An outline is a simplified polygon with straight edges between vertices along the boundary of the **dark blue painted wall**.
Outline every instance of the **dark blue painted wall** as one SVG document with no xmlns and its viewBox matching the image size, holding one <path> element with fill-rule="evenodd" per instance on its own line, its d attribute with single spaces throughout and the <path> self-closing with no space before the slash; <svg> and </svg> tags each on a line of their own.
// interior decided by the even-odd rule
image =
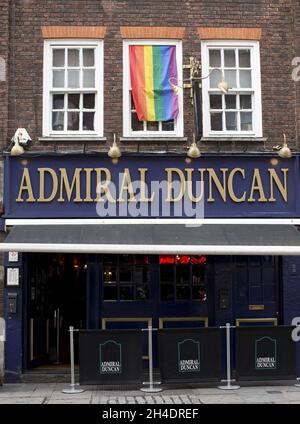
<svg viewBox="0 0 300 424">
<path fill-rule="evenodd" d="M 282 306 L 283 312 L 283 324 L 287 325 L 291 325 L 292 321 L 295 317 L 300 317 L 300 257 L 283 257 L 282 264 L 283 290 Z M 297 344 L 297 368 L 298 376 L 300 376 L 300 341 Z"/>
</svg>

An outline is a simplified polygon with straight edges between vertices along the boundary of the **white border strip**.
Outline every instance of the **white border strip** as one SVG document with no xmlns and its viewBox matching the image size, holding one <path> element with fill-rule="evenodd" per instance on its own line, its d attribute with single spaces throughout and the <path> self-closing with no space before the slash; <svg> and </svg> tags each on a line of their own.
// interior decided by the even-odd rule
<svg viewBox="0 0 300 424">
<path fill-rule="evenodd" d="M 146 254 L 194 254 L 223 255 L 290 255 L 300 255 L 300 246 L 264 246 L 234 245 L 230 246 L 226 245 L 149 245 L 123 244 L 64 244 L 30 243 L 0 243 L 0 251 L 35 252 L 79 253 L 117 253 Z"/>
<path fill-rule="evenodd" d="M 45 225 L 108 225 L 114 224 L 119 225 L 124 224 L 129 225 L 144 224 L 156 224 L 160 225 L 167 224 L 199 225 L 235 224 L 254 225 L 300 225 L 300 218 L 277 218 L 272 219 L 266 218 L 267 219 L 259 218 L 231 218 L 205 219 L 167 218 L 166 219 L 160 218 L 143 218 L 139 219 L 121 218 L 112 219 L 108 218 L 86 219 L 82 218 L 80 219 L 6 219 L 5 224 L 7 226 Z"/>
</svg>

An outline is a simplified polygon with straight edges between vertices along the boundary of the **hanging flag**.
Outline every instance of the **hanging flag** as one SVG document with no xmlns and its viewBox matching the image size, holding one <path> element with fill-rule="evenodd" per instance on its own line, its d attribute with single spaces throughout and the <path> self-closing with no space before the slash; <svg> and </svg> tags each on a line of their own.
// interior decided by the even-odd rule
<svg viewBox="0 0 300 424">
<path fill-rule="evenodd" d="M 178 80 L 176 58 L 176 46 L 140 45 L 129 46 L 130 58 L 130 70 L 132 94 L 137 116 L 140 121 L 168 121 L 177 118 L 179 110 L 178 103 L 178 97 L 171 88 L 170 79 L 173 84 L 178 84 Z"/>
</svg>

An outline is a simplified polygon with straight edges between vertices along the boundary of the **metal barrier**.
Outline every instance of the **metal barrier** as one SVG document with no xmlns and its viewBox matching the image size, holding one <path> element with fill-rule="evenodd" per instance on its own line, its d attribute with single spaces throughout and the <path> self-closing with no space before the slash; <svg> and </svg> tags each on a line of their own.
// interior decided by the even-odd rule
<svg viewBox="0 0 300 424">
<path fill-rule="evenodd" d="M 233 385 L 230 383 L 236 381 L 231 379 L 231 346 L 230 348 L 231 342 L 231 331 L 230 333 L 231 328 L 236 328 L 235 326 L 231 326 L 230 323 L 226 323 L 226 326 L 220 326 L 220 329 L 226 329 L 226 358 L 227 378 L 222 382 L 226 382 L 228 384 L 224 385 L 218 386 L 219 389 L 224 390 L 236 390 L 240 388 L 241 387 L 237 385 Z"/>
<path fill-rule="evenodd" d="M 162 388 L 158 387 L 154 387 L 154 384 L 161 384 L 161 382 L 154 382 L 153 375 L 153 346 L 152 344 L 153 330 L 157 331 L 157 328 L 153 329 L 151 324 L 150 326 L 149 324 L 148 329 L 144 329 L 141 331 L 148 331 L 148 347 L 149 367 L 149 382 L 144 384 L 148 384 L 148 387 L 143 387 L 139 390 L 146 392 L 153 393 L 162 391 Z"/>
<path fill-rule="evenodd" d="M 124 374 L 122 382 L 128 383 L 127 377 L 134 370 L 133 375 L 139 376 L 139 364 L 134 360 L 140 357 L 140 367 L 142 362 L 142 345 L 139 331 L 148 331 L 149 371 L 149 381 L 142 383 L 147 387 L 142 387 L 140 391 L 152 393 L 163 391 L 161 387 L 155 387 L 162 382 L 154 382 L 153 363 L 153 331 L 158 331 L 159 337 L 160 354 L 164 345 L 163 360 L 160 364 L 162 376 L 170 376 L 177 366 L 177 374 L 184 379 L 195 382 L 205 381 L 206 376 L 213 377 L 215 381 L 220 379 L 220 371 L 219 366 L 221 362 L 220 348 L 221 344 L 220 336 L 222 330 L 226 329 L 226 379 L 220 381 L 227 383 L 217 387 L 222 390 L 233 390 L 240 389 L 239 385 L 231 384 L 237 380 L 232 379 L 231 364 L 231 330 L 235 328 L 236 334 L 235 346 L 237 363 L 236 370 L 239 379 L 264 379 L 266 380 L 279 378 L 291 379 L 296 371 L 296 346 L 291 337 L 291 327 L 286 326 L 268 327 L 236 327 L 227 322 L 226 326 L 214 327 L 199 329 L 184 329 L 184 331 L 176 329 L 160 330 L 151 326 L 140 330 L 81 330 L 83 334 L 94 336 L 98 331 L 101 337 L 93 341 L 92 347 L 94 351 L 91 358 L 87 352 L 89 348 L 87 343 L 81 348 L 84 353 L 86 361 L 95 362 L 92 366 L 98 365 L 100 351 L 100 375 L 102 367 L 113 367 L 113 371 L 108 371 L 107 375 L 101 377 L 104 383 L 113 384 L 115 380 L 110 380 L 112 375 L 117 373 Z M 81 393 L 83 389 L 76 389 L 74 361 L 74 331 L 80 331 L 70 326 L 71 378 L 70 388 L 64 389 L 63 393 L 72 394 Z M 119 352 L 119 357 L 126 356 L 126 360 L 110 362 L 110 352 L 114 352 L 112 356 Z M 105 346 L 105 358 L 101 360 L 101 346 Z M 126 370 L 123 364 L 130 364 L 131 370 Z M 167 372 L 163 369 L 164 365 L 168 368 Z M 131 342 L 126 338 L 129 334 Z"/>
<path fill-rule="evenodd" d="M 69 329 L 70 337 L 70 362 L 71 368 L 70 366 L 71 372 L 71 379 L 70 388 L 66 389 L 63 389 L 62 392 L 66 394 L 78 394 L 84 392 L 84 390 L 83 389 L 75 388 L 75 371 L 74 352 L 74 331 L 79 331 L 78 329 L 74 329 L 74 327 L 70 325 Z"/>
</svg>

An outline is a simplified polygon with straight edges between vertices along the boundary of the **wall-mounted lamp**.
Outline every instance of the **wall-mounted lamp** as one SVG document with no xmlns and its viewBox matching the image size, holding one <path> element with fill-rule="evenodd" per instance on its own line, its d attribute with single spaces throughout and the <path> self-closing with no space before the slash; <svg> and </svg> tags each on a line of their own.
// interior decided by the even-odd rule
<svg viewBox="0 0 300 424">
<path fill-rule="evenodd" d="M 12 137 L 12 143 L 13 141 L 14 145 L 11 150 L 11 155 L 14 156 L 18 156 L 23 154 L 24 152 L 24 147 L 28 146 L 30 144 L 31 140 L 30 136 L 25 128 L 18 128 L 14 135 L 13 139 Z"/>
<path fill-rule="evenodd" d="M 290 149 L 287 144 L 286 138 L 286 134 L 283 134 L 284 141 L 283 146 L 279 145 L 278 146 L 274 146 L 273 149 L 278 151 L 278 155 L 282 158 L 287 159 L 285 158 L 290 158 L 292 157 L 292 153 Z"/>
<path fill-rule="evenodd" d="M 222 70 L 218 68 L 214 68 L 210 71 L 208 75 L 204 77 L 197 76 L 200 74 L 201 68 L 200 62 L 194 57 L 189 57 L 190 63 L 187 65 L 183 65 L 183 69 L 190 69 L 190 74 L 189 78 L 183 79 L 183 86 L 174 83 L 174 77 L 169 78 L 169 82 L 173 91 L 178 95 L 181 89 L 188 88 L 190 89 L 190 96 L 192 104 L 193 102 L 193 81 L 200 81 L 209 77 L 213 73 L 211 72 L 217 71 L 221 73 L 221 79 L 217 86 L 222 93 L 227 94 L 229 90 L 229 86 L 225 79 L 224 74 Z"/>
<path fill-rule="evenodd" d="M 195 133 L 194 135 L 193 133 L 193 141 L 188 150 L 187 155 L 188 157 L 192 159 L 199 158 L 201 155 L 200 149 L 198 147 L 196 143 Z"/>
<path fill-rule="evenodd" d="M 113 163 L 117 163 L 119 158 L 121 157 L 121 152 L 117 144 L 116 139 L 116 134 L 114 134 L 114 136 L 113 143 L 109 149 L 108 154 L 108 156 L 112 159 Z"/>
</svg>

